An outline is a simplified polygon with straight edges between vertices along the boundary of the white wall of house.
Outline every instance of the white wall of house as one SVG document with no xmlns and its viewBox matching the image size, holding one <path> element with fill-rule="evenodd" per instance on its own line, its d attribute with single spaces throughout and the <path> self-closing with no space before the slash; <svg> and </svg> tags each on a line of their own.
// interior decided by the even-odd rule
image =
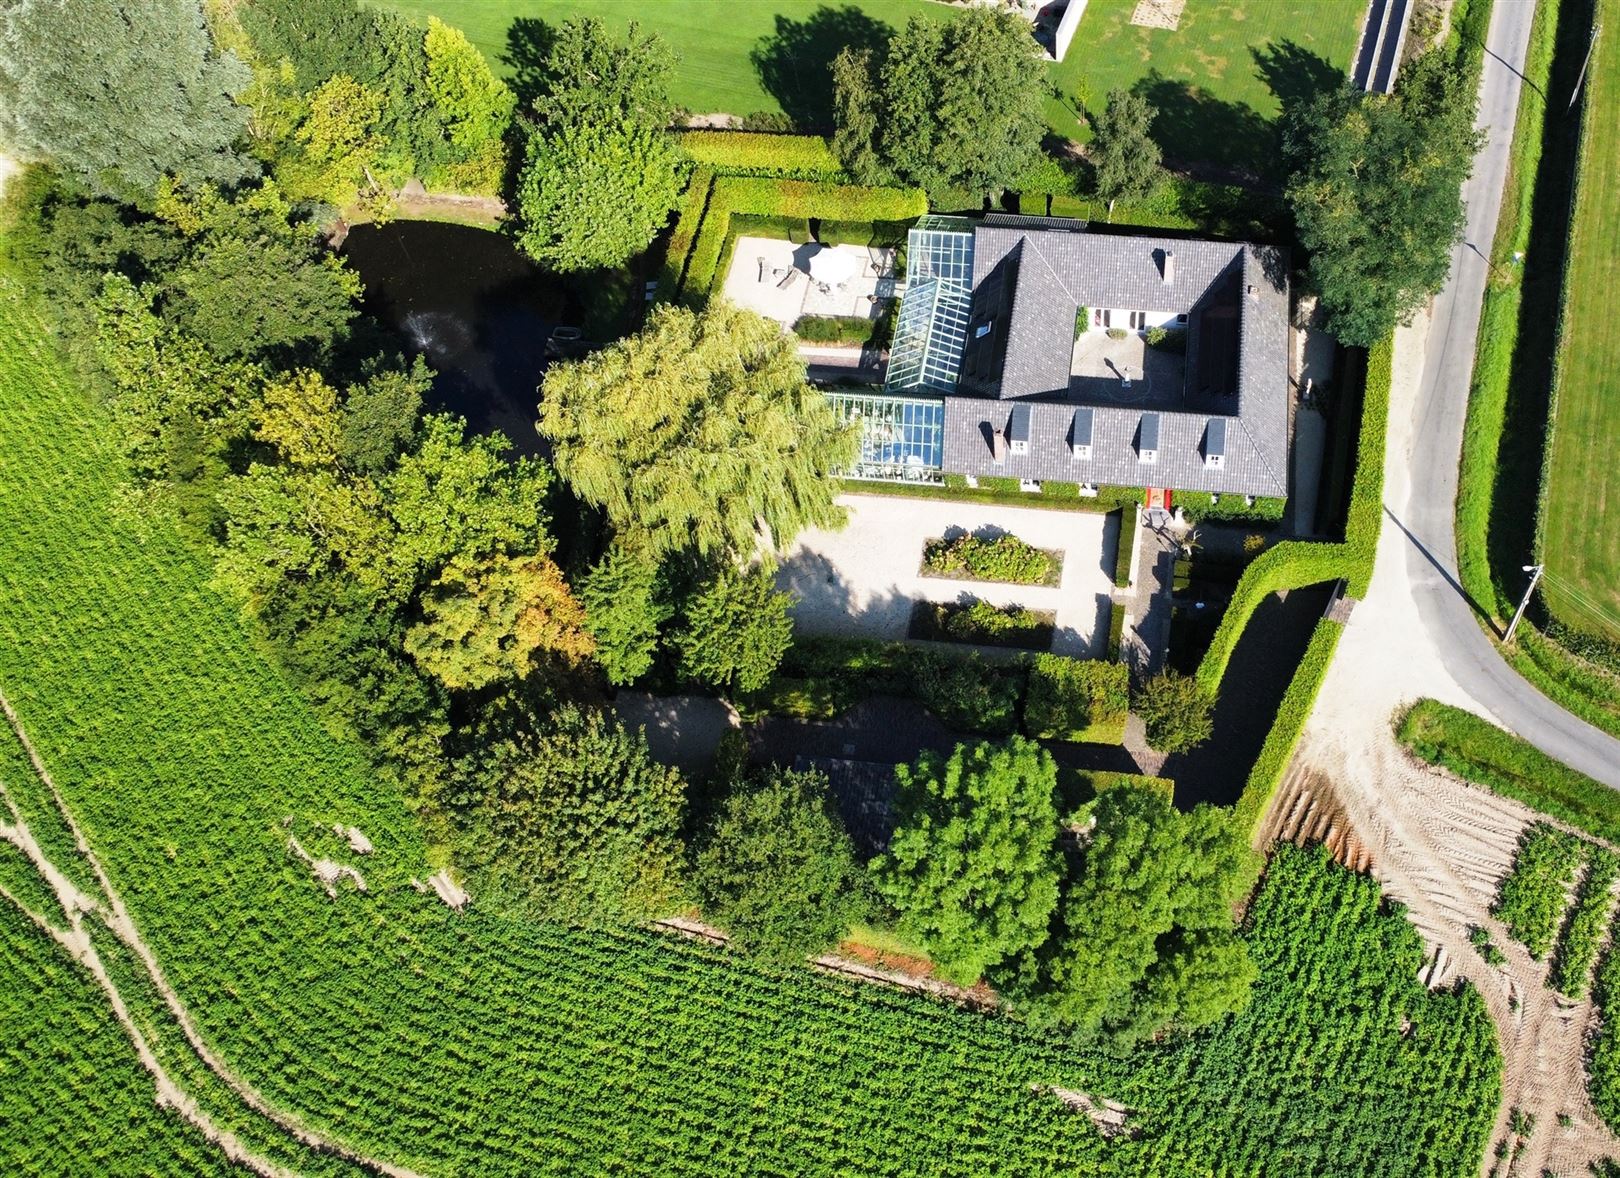
<svg viewBox="0 0 1620 1178">
<path fill-rule="evenodd" d="M 1186 326 L 1179 319 L 1176 311 L 1165 311 L 1113 308 L 1105 309 L 1093 308 L 1091 314 L 1091 326 L 1093 330 L 1109 326 L 1130 330 L 1133 322 L 1132 315 L 1142 316 L 1135 321 L 1138 330 L 1159 326 Z"/>
</svg>

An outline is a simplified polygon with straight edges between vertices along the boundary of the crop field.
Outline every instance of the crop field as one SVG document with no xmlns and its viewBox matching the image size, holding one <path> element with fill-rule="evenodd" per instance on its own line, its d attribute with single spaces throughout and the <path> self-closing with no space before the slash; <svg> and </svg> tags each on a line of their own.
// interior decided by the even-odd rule
<svg viewBox="0 0 1620 1178">
<path fill-rule="evenodd" d="M 720 951 L 649 933 L 594 934 L 449 910 L 411 886 L 433 867 L 400 798 L 369 780 L 358 750 L 334 739 L 261 654 L 232 606 L 209 588 L 207 563 L 160 520 L 114 511 L 119 473 L 101 407 L 69 378 L 17 282 L 0 270 L 0 685 L 205 1045 L 282 1116 L 339 1145 L 426 1174 L 1195 1174 L 1220 1165 L 1260 1174 L 1459 1173 L 1477 1168 L 1495 1108 L 1499 1067 L 1492 1028 L 1477 993 L 1429 994 L 1416 982 L 1423 946 L 1404 918 L 1381 911 L 1376 885 L 1304 852 L 1282 851 L 1252 908 L 1251 940 L 1263 977 L 1245 1014 L 1184 1042 L 1119 1058 L 1084 1053 L 1011 1022 L 796 970 L 768 971 Z M 218 1163 L 186 1125 L 152 1105 L 152 1091 L 83 974 L 7 906 L 0 925 L 5 993 L 29 996 L 21 1038 L 1 1048 L 8 1131 L 0 1137 L 0 1168 L 12 1173 L 119 1172 L 93 1160 L 118 1154 L 130 1173 L 211 1173 Z M 90 931 L 120 992 L 162 1059 L 217 1122 L 259 1145 L 270 1131 L 194 1060 L 132 957 L 98 926 Z M 15 743 L 0 742 L 0 775 L 46 854 L 79 879 L 85 874 Z M 1045 1087 L 1091 1091 L 1129 1106 L 1138 1137 L 1107 1140 Z M 361 873 L 366 891 L 343 884 L 331 897 L 289 847 L 289 834 Z M 354 1173 L 343 1160 L 286 1142 L 265 1151 L 301 1173 Z M 377 849 L 358 855 L 328 831 L 335 822 L 360 828 Z M 0 883 L 26 901 L 26 865 L 0 859 Z"/>
<path fill-rule="evenodd" d="M 1263 166 L 1272 153 L 1270 125 L 1284 99 L 1340 82 L 1349 66 L 1366 6 L 1363 0 L 1189 0 L 1175 31 L 1130 25 L 1137 0 L 1091 0 L 1065 61 L 1049 67 L 1048 121 L 1064 137 L 1084 137 L 1076 114 L 1079 102 L 1100 104 L 1111 88 L 1141 86 L 1162 112 L 1157 128 L 1168 153 L 1183 159 Z M 717 0 L 661 0 L 655 5 L 604 5 L 598 0 L 379 0 L 422 21 L 432 14 L 460 27 L 501 71 L 513 74 L 511 32 L 524 19 L 556 23 L 581 15 L 597 15 L 614 24 L 633 20 L 663 36 L 676 51 L 677 67 L 671 90 L 675 102 L 695 112 L 790 111 L 813 127 L 830 119 L 830 87 L 825 68 L 843 45 L 869 43 L 873 36 L 902 26 L 913 17 L 948 18 L 953 9 L 921 0 L 863 0 L 853 4 L 814 0 L 755 0 L 725 5 L 723 19 L 716 19 Z"/>
<path fill-rule="evenodd" d="M 1620 438 L 1620 328 L 1609 302 L 1620 279 L 1620 187 L 1613 182 L 1620 169 L 1620 49 L 1612 32 L 1617 14 L 1613 3 L 1598 4 L 1598 21 L 1607 9 L 1612 34 L 1598 38 L 1585 85 L 1582 154 L 1570 240 L 1559 369 L 1542 508 L 1542 545 L 1548 572 L 1544 589 L 1549 610 L 1572 627 L 1620 641 L 1620 468 L 1614 461 L 1615 444 Z"/>
</svg>

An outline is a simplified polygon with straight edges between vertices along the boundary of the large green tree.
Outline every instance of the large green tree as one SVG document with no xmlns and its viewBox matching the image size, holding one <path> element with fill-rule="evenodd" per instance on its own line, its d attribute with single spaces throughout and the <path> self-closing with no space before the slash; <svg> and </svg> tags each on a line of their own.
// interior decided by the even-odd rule
<svg viewBox="0 0 1620 1178">
<path fill-rule="evenodd" d="M 1183 753 L 1204 742 L 1213 732 L 1213 701 L 1196 679 L 1173 671 L 1167 671 L 1146 682 L 1133 700 L 1132 708 L 1144 721 L 1147 741 L 1150 747 L 1165 753 Z"/>
<path fill-rule="evenodd" d="M 657 651 L 660 628 L 674 611 L 663 590 L 661 573 L 657 562 L 616 543 L 580 583 L 580 599 L 586 610 L 586 627 L 595 641 L 597 659 L 609 681 L 617 686 L 632 683 L 650 669 Z"/>
<path fill-rule="evenodd" d="M 151 197 L 163 175 L 177 175 L 191 183 L 234 184 L 253 172 L 253 163 L 237 151 L 248 113 L 234 101 L 250 80 L 246 67 L 234 56 L 216 51 L 197 0 L 13 0 L 0 8 L 0 145 L 22 158 L 48 158 L 98 192 L 123 198 Z"/>
<path fill-rule="evenodd" d="M 559 273 L 616 267 L 647 246 L 680 199 L 687 166 L 677 146 L 665 131 L 633 122 L 565 124 L 544 133 L 531 133 L 517 192 L 518 246 L 543 265 Z"/>
<path fill-rule="evenodd" d="M 461 766 L 462 787 L 471 799 L 458 843 L 460 860 L 472 871 L 475 898 L 482 888 L 495 902 L 532 916 L 591 924 L 643 919 L 663 913 L 679 895 L 683 850 L 679 837 L 685 786 L 677 771 L 653 761 L 643 736 L 600 714 L 565 705 L 537 735 L 524 732 L 488 744 Z"/>
<path fill-rule="evenodd" d="M 1182 815 L 1157 791 L 1123 786 L 1105 790 L 1096 801 L 1078 863 L 1064 888 L 1060 933 L 1036 955 L 1041 962 L 1030 1003 L 1034 1015 L 1068 1024 L 1085 1034 L 1103 1033 L 1132 1041 L 1165 1030 L 1202 1026 L 1242 1006 L 1256 973 L 1233 927 L 1233 908 L 1255 883 L 1260 863 L 1223 813 L 1205 805 Z"/>
<path fill-rule="evenodd" d="M 1141 200 L 1150 196 L 1163 181 L 1161 149 L 1151 136 L 1151 126 L 1157 111 L 1142 96 L 1120 89 L 1109 92 L 1105 108 L 1092 118 L 1094 136 L 1088 154 L 1095 169 L 1095 183 L 1099 198 L 1108 203 L 1110 216 L 1118 200 Z"/>
<path fill-rule="evenodd" d="M 721 571 L 685 602 L 683 625 L 675 637 L 683 675 L 726 691 L 754 691 L 766 685 L 792 642 L 791 596 L 775 589 L 770 571 L 758 565 L 744 572 Z"/>
<path fill-rule="evenodd" d="M 615 528 L 653 556 L 689 549 L 703 555 L 755 552 L 763 528 L 777 547 L 787 545 L 805 526 L 836 526 L 843 521 L 829 473 L 853 459 L 857 439 L 835 416 L 822 395 L 809 386 L 792 338 L 773 322 L 719 300 L 702 313 L 671 306 L 657 308 L 643 332 L 586 359 L 551 366 L 543 382 L 538 429 L 551 443 L 557 470 L 581 498 L 604 508 Z"/>
<path fill-rule="evenodd" d="M 834 144 L 849 169 L 864 183 L 897 181 L 940 193 L 953 190 L 984 194 L 1007 186 L 1037 159 L 1044 127 L 1044 70 L 1027 22 L 1005 12 L 975 7 L 949 20 L 913 18 L 890 42 L 884 53 L 846 49 L 834 63 L 836 132 Z"/>
<path fill-rule="evenodd" d="M 757 778 L 736 781 L 699 841 L 695 857 L 694 882 L 706 916 L 724 928 L 739 946 L 775 960 L 794 961 L 826 948 L 847 931 L 851 923 L 867 914 L 870 885 L 856 860 L 851 839 L 832 809 L 825 776 L 815 772 L 802 773 L 773 768 Z"/>
<path fill-rule="evenodd" d="M 1435 49 L 1420 56 L 1404 70 L 1394 95 L 1363 95 L 1346 87 L 1324 95 L 1290 115 L 1284 126 L 1284 150 L 1295 173 L 1287 189 L 1302 243 L 1310 256 L 1309 273 L 1326 313 L 1328 329 L 1346 343 L 1369 347 L 1405 321 L 1442 286 L 1449 271 L 1451 249 L 1464 233 L 1465 213 L 1460 192 L 1482 139 L 1473 126 L 1477 99 L 1467 71 L 1444 52 Z"/>
<path fill-rule="evenodd" d="M 1049 753 L 1030 740 L 1015 736 L 1003 744 L 984 742 L 959 746 L 949 757 L 927 752 L 913 765 L 897 766 L 896 828 L 887 850 L 873 865 L 879 891 L 900 912 L 900 930 L 924 944 L 944 975 L 962 983 L 975 982 L 988 970 L 1036 949 L 1046 941 L 1058 899 L 1062 862 L 1058 847 L 1056 766 Z"/>
<path fill-rule="evenodd" d="M 632 123 L 657 130 L 667 126 L 674 111 L 667 89 L 676 62 L 672 50 L 656 33 L 644 32 L 631 20 L 622 41 L 598 17 L 588 16 L 563 22 L 557 29 L 539 76 L 529 81 L 539 92 L 533 102 L 534 113 L 544 127 Z"/>
</svg>

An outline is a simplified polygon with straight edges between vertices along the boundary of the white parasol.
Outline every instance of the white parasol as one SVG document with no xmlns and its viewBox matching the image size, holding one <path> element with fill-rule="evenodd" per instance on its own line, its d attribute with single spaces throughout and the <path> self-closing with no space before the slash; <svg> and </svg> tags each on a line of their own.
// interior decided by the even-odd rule
<svg viewBox="0 0 1620 1178">
<path fill-rule="evenodd" d="M 861 265 L 859 259 L 849 252 L 843 251 L 831 246 L 823 246 L 809 258 L 809 274 L 816 282 L 830 286 L 839 286 L 855 276 Z"/>
</svg>

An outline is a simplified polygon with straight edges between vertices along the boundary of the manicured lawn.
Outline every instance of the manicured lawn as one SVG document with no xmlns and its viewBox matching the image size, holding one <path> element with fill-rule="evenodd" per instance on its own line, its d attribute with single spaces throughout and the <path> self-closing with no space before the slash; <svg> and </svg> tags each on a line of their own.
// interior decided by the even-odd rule
<svg viewBox="0 0 1620 1178">
<path fill-rule="evenodd" d="M 1620 49 L 1613 35 L 1600 38 L 1589 69 L 1584 106 L 1584 152 L 1576 198 L 1567 281 L 1563 344 L 1544 505 L 1544 556 L 1549 570 L 1545 599 L 1553 613 L 1572 626 L 1620 640 L 1620 467 L 1613 458 L 1620 435 L 1620 327 L 1613 310 L 1614 291 L 1620 280 L 1620 189 L 1613 180 L 1620 171 Z M 1613 2 L 1598 5 L 1598 20 L 1608 8 L 1611 27 L 1620 14 Z"/>
<path fill-rule="evenodd" d="M 1143 85 L 1161 111 L 1158 131 L 1170 156 L 1260 167 L 1273 155 L 1270 126 L 1282 99 L 1337 84 L 1348 67 L 1365 7 L 1363 0 L 1189 0 L 1177 31 L 1141 28 L 1129 24 L 1137 0 L 1092 0 L 1065 61 L 1049 70 L 1056 93 L 1048 101 L 1048 118 L 1055 131 L 1070 138 L 1083 135 L 1075 112 L 1080 101 L 1101 102 L 1111 88 Z M 619 26 L 634 18 L 672 43 L 678 59 L 673 99 L 694 112 L 789 111 L 821 121 L 829 117 L 830 81 L 825 66 L 845 43 L 866 43 L 915 17 L 950 18 L 955 9 L 923 0 L 867 0 L 855 5 L 822 0 L 659 0 L 655 5 L 605 4 L 597 0 L 379 0 L 422 21 L 432 13 L 459 27 L 509 76 L 514 70 L 507 36 L 519 19 L 555 22 L 590 13 Z"/>
</svg>

